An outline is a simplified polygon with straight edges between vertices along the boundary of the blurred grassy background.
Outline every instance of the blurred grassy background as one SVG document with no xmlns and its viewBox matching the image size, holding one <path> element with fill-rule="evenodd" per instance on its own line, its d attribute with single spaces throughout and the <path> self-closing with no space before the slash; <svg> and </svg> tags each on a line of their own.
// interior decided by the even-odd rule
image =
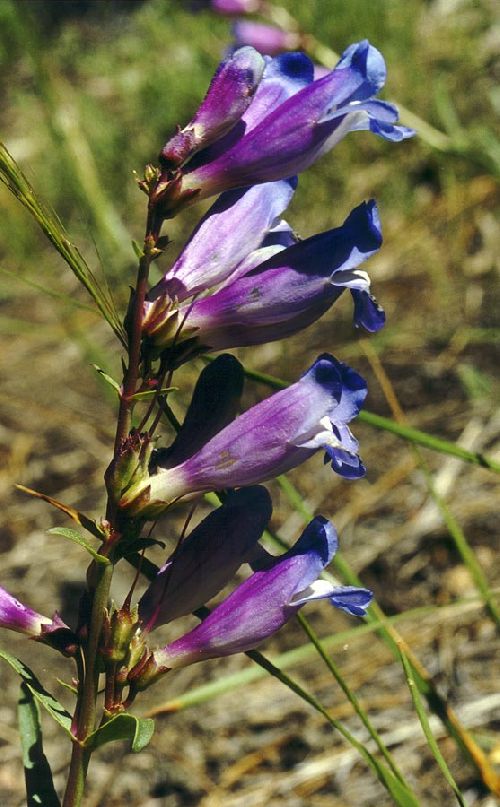
<svg viewBox="0 0 500 807">
<path fill-rule="evenodd" d="M 389 69 L 385 98 L 397 101 L 445 134 L 440 149 L 420 138 L 395 146 L 364 132 L 351 135 L 303 176 L 287 218 L 303 237 L 339 224 L 362 199 L 377 197 L 386 244 L 368 266 L 376 295 L 388 313 L 387 327 L 368 343 L 352 329 L 350 304 L 344 299 L 305 336 L 238 354 L 250 366 L 292 380 L 324 349 L 355 365 L 369 380 L 369 409 L 387 415 L 391 411 L 381 381 L 385 373 L 412 425 L 499 457 L 499 199 L 500 147 L 493 136 L 500 105 L 498 78 L 500 33 L 493 0 L 348 0 L 296 0 L 285 4 L 304 29 L 338 52 L 365 36 L 383 52 Z M 108 281 L 120 311 L 125 308 L 135 263 L 130 241 L 143 238 L 145 200 L 132 179 L 156 154 L 175 126 L 190 119 L 231 36 L 229 22 L 188 1 L 0 0 L 0 135 L 36 189 L 56 211 L 92 267 Z M 0 490 L 5 519 L 1 540 L 5 585 L 43 612 L 57 607 L 62 595 L 66 615 L 74 609 L 83 576 L 78 549 L 65 550 L 42 530 L 60 522 L 57 515 L 12 493 L 12 483 L 22 482 L 95 514 L 100 511 L 102 473 L 109 459 L 114 414 L 91 361 L 118 375 L 119 365 L 110 333 L 89 308 L 85 294 L 18 203 L 0 188 L 0 329 L 6 346 L 0 355 Z M 364 425 L 354 425 L 369 472 L 367 479 L 352 487 L 313 462 L 291 475 L 311 509 L 331 517 L 340 529 L 346 556 L 389 614 L 424 605 L 435 606 L 427 620 L 409 620 L 406 636 L 457 708 L 470 709 L 469 723 L 493 762 L 498 752 L 499 705 L 494 675 L 496 640 L 491 624 L 476 604 L 460 606 L 461 597 L 475 590 L 406 443 Z M 367 772 L 300 702 L 273 682 L 264 683 L 169 719 L 146 754 L 127 762 L 127 772 L 108 790 L 116 752 L 103 753 L 95 768 L 91 804 L 240 805 L 384 805 L 386 797 Z M 350 685 L 359 691 L 375 722 L 388 735 L 407 726 L 408 734 L 393 738 L 391 745 L 425 805 L 454 804 L 431 756 L 420 746 L 401 672 L 375 638 L 370 640 L 370 659 L 360 655 L 363 640 L 339 655 Z M 498 536 L 498 476 L 429 453 L 434 480 L 464 530 L 493 587 L 499 585 Z M 2 804 L 23 803 L 14 713 L 2 704 L 5 726 L 0 732 L 4 763 L 0 768 Z M 239 658 L 192 668 L 147 697 L 150 706 L 203 680 L 249 663 Z M 451 743 L 441 743 L 471 805 L 493 805 L 473 770 L 462 765 Z M 350 712 L 323 672 L 311 664 L 299 672 L 333 710 L 348 719 Z M 275 525 L 289 541 L 298 535 L 300 520 L 274 486 Z M 174 244 L 157 268 L 165 270 L 201 213 L 198 206 L 168 227 Z M 352 621 L 318 608 L 312 621 L 321 633 L 352 626 Z M 271 644 L 277 650 L 305 641 L 293 626 Z M 248 404 L 268 393 L 262 385 L 248 385 Z M 59 758 L 58 737 L 49 735 L 49 752 Z M 174 402 L 180 407 L 190 393 L 188 388 Z M 25 642 L 12 643 L 26 657 Z M 139 776 L 148 776 L 145 797 Z M 178 375 L 190 384 L 192 370 Z M 10 676 L 7 694 L 16 694 Z"/>
</svg>

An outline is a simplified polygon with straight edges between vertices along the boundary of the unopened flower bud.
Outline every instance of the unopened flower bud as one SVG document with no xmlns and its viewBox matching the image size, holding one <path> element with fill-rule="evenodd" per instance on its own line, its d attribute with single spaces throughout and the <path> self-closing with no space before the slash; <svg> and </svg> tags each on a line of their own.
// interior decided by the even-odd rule
<svg viewBox="0 0 500 807">
<path fill-rule="evenodd" d="M 106 621 L 104 633 L 105 633 L 105 639 L 104 646 L 101 651 L 106 663 L 112 663 L 127 662 L 129 658 L 131 642 L 138 625 L 138 611 L 137 607 L 131 610 L 126 603 L 121 609 L 114 609 L 110 616 Z"/>
</svg>

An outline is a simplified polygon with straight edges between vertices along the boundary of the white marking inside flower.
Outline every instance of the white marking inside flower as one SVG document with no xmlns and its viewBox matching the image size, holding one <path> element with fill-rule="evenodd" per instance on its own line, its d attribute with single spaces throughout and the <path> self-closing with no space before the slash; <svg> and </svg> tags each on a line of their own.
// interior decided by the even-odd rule
<svg viewBox="0 0 500 807">
<path fill-rule="evenodd" d="M 366 271 L 359 269 L 347 269 L 345 270 L 335 270 L 332 274 L 329 279 L 330 284 L 363 291 L 368 291 L 370 288 L 371 281 Z M 358 252 L 355 247 L 350 257 L 352 257 L 353 252 Z"/>
<path fill-rule="evenodd" d="M 328 598 L 333 595 L 335 589 L 330 582 L 322 579 L 318 579 L 312 583 L 305 589 L 296 593 L 289 602 L 289 605 L 299 605 L 311 600 Z"/>
</svg>

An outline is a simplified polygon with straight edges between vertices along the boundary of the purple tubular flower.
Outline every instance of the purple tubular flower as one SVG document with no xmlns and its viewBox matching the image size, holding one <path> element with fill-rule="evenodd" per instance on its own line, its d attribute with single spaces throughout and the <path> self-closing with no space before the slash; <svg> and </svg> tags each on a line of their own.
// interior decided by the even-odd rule
<svg viewBox="0 0 500 807">
<path fill-rule="evenodd" d="M 273 56 L 287 50 L 292 50 L 297 49 L 300 45 L 300 36 L 295 33 L 286 31 L 277 27 L 248 20 L 238 20 L 233 27 L 233 33 L 237 47 L 245 45 L 252 46 L 261 53 Z"/>
<path fill-rule="evenodd" d="M 196 193 L 199 199 L 233 188 L 280 179 L 303 171 L 329 150 L 351 130 L 368 129 L 388 140 L 400 140 L 412 136 L 414 131 L 394 124 L 398 117 L 395 106 L 373 99 L 385 80 L 385 63 L 380 53 L 365 40 L 349 47 L 343 55 L 337 67 L 325 77 L 313 82 L 269 112 L 260 122 L 215 159 L 185 167 L 185 173 L 175 193 Z M 255 101 L 247 111 L 252 116 Z"/>
<path fill-rule="evenodd" d="M 265 63 L 261 55 L 252 48 L 246 47 L 238 50 L 226 61 L 220 64 L 212 80 L 206 96 L 191 122 L 170 139 L 161 151 L 160 160 L 164 166 L 171 168 L 178 166 L 200 149 L 204 148 L 225 135 L 236 125 L 251 102 L 263 74 Z"/>
<path fill-rule="evenodd" d="M 148 630 L 192 612 L 215 596 L 229 581 L 242 563 L 246 562 L 270 519 L 272 510 L 270 496 L 265 488 L 258 486 L 239 490 L 228 495 L 222 506 L 208 515 L 192 533 L 184 540 L 171 558 L 161 569 L 139 602 L 139 615 Z"/>
<path fill-rule="evenodd" d="M 362 204 L 353 211 L 341 227 L 319 234 L 281 250 L 257 266 L 251 266 L 260 255 L 265 258 L 271 250 L 268 246 L 258 250 L 244 262 L 247 271 L 243 275 L 240 269 L 219 292 L 185 306 L 179 310 L 179 316 L 184 324 L 178 340 L 196 337 L 197 342 L 206 349 L 214 350 L 265 343 L 288 336 L 306 327 L 323 315 L 347 288 L 355 300 L 354 322 L 370 331 L 378 331 L 385 323 L 385 314 L 370 294 L 370 281 L 366 273 L 356 267 L 378 250 L 382 242 L 377 208 L 374 201 Z M 291 237 L 286 230 L 281 233 L 286 239 Z"/>
<path fill-rule="evenodd" d="M 174 442 L 169 448 L 156 451 L 153 456 L 153 466 L 172 467 L 181 463 L 196 452 L 225 426 L 235 418 L 239 406 L 244 384 L 244 369 L 240 362 L 231 354 L 223 354 L 202 370 L 193 392 L 192 398 L 183 423 Z"/>
<path fill-rule="evenodd" d="M 228 655 L 253 649 L 278 630 L 307 602 L 317 599 L 329 599 L 333 605 L 351 614 L 363 616 L 372 598 L 371 592 L 362 588 L 335 586 L 326 581 L 317 579 L 337 550 L 337 537 L 334 527 L 324 517 L 318 516 L 307 527 L 294 547 L 280 557 L 274 558 L 268 567 L 256 572 L 244 582 L 199 625 L 187 634 L 154 653 L 154 659 L 159 668 L 167 669 L 186 666 L 201 660 Z"/>
<path fill-rule="evenodd" d="M 49 626 L 53 624 L 53 620 L 38 613 L 23 604 L 1 587 L 0 588 L 0 627 L 6 628 L 14 631 L 26 634 L 33 637 L 42 635 L 43 626 Z"/>
<path fill-rule="evenodd" d="M 150 300 L 165 292 L 180 301 L 225 280 L 245 257 L 260 245 L 266 234 L 271 229 L 290 202 L 297 185 L 296 178 L 267 183 L 240 190 L 223 193 L 199 223 L 174 265 L 148 295 Z"/>
<path fill-rule="evenodd" d="M 320 449 L 330 449 L 333 469 L 349 478 L 364 476 L 365 470 L 357 453 L 357 444 L 346 424 L 357 414 L 366 394 L 366 385 L 363 379 L 346 365 L 327 354 L 322 354 L 296 383 L 266 399 L 245 412 L 206 443 L 203 448 L 176 467 L 163 469 L 159 466 L 157 472 L 126 492 L 119 504 L 131 514 L 148 517 L 160 513 L 172 503 L 182 497 L 197 495 L 208 490 L 220 490 L 250 485 L 275 477 L 299 465 Z"/>
<path fill-rule="evenodd" d="M 262 5 L 261 0 L 211 0 L 211 6 L 214 11 L 221 14 L 234 15 L 252 13 L 254 13 L 258 11 Z"/>
</svg>

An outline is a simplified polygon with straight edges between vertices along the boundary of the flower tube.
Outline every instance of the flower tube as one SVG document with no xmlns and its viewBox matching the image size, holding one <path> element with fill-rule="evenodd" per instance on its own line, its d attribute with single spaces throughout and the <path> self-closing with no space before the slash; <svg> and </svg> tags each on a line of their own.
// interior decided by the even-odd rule
<svg viewBox="0 0 500 807">
<path fill-rule="evenodd" d="M 207 442 L 201 449 L 178 466 L 164 469 L 158 465 L 157 472 L 126 492 L 119 505 L 130 514 L 151 517 L 160 513 L 175 501 L 186 496 L 192 497 L 204 492 L 250 485 L 270 479 L 299 465 L 319 449 L 328 450 L 334 471 L 348 478 L 364 476 L 365 470 L 357 452 L 357 443 L 346 424 L 359 412 L 367 392 L 365 382 L 355 371 L 328 354 L 322 354 L 296 384 L 273 395 L 246 411 Z"/>
<path fill-rule="evenodd" d="M 53 624 L 53 620 L 38 613 L 22 603 L 0 586 L 0 627 L 5 628 L 32 636 L 39 636 L 42 632 L 43 626 L 48 626 Z"/>
<path fill-rule="evenodd" d="M 153 654 L 158 672 L 187 665 L 210 658 L 225 656 L 255 648 L 277 631 L 306 603 L 316 599 L 329 599 L 332 605 L 352 615 L 363 616 L 372 599 L 372 593 L 366 589 L 347 586 L 336 586 L 318 577 L 335 554 L 338 544 L 336 532 L 332 524 L 319 515 L 306 528 L 294 547 L 280 557 L 274 558 L 269 566 L 256 572 L 239 586 L 199 625 L 191 631 Z"/>
</svg>

